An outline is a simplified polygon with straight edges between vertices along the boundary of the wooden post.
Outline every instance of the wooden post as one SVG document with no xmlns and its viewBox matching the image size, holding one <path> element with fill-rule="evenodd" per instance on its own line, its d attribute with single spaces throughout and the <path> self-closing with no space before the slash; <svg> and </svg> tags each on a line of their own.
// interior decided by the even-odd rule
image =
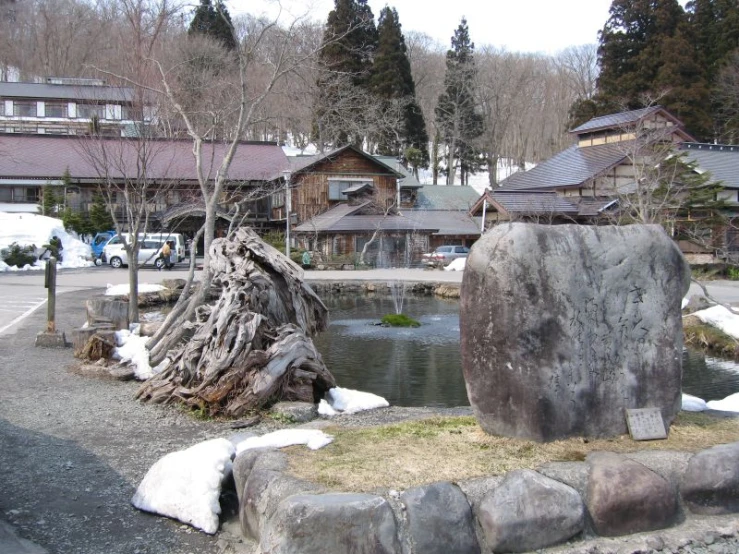
<svg viewBox="0 0 739 554">
<path fill-rule="evenodd" d="M 56 258 L 52 256 L 49 259 L 46 266 L 45 277 L 45 286 L 48 290 L 47 317 L 47 333 L 56 333 L 55 322 L 55 300 L 56 286 L 57 264 Z"/>
</svg>

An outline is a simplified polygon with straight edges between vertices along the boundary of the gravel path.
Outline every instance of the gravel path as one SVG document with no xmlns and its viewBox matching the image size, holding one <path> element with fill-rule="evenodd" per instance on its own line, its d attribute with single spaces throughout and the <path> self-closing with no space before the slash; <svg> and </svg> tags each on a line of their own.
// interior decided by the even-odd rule
<svg viewBox="0 0 739 554">
<path fill-rule="evenodd" d="M 227 531 L 214 538 L 168 519 L 143 513 L 129 505 L 135 488 L 149 467 L 162 455 L 210 438 L 233 434 L 226 423 L 196 421 L 176 410 L 140 404 L 132 398 L 138 385 L 72 374 L 67 368 L 75 362 L 71 349 L 46 349 L 33 347 L 35 334 L 45 328 L 45 310 L 39 310 L 26 320 L 15 334 L 0 337 L 0 478 L 0 517 L 13 525 L 20 536 L 38 543 L 51 553 L 68 554 L 169 554 L 247 552 L 253 550 Z M 90 291 L 64 294 L 57 298 L 58 328 L 69 333 L 84 322 L 83 303 Z"/>
<path fill-rule="evenodd" d="M 0 518 L 12 524 L 19 536 L 33 541 L 53 554 L 252 554 L 256 545 L 241 538 L 237 520 L 226 507 L 227 520 L 214 538 L 166 518 L 141 513 L 129 504 L 134 491 L 148 468 L 162 455 L 214 437 L 226 437 L 234 433 L 227 422 L 198 421 L 174 409 L 140 404 L 132 398 L 138 385 L 79 375 L 68 370 L 75 362 L 71 349 L 41 349 L 33 346 L 36 333 L 45 327 L 45 313 L 41 309 L 28 318 L 14 334 L 0 337 Z M 594 554 L 662 551 L 689 554 L 731 554 L 739 552 L 739 518 L 735 517 L 693 519 L 680 527 L 652 534 L 615 539 L 601 539 L 562 546 L 545 552 Z M 342 417 L 332 422 L 350 426 L 373 425 L 438 415 L 470 414 L 470 409 L 391 408 Z M 65 293 L 57 298 L 58 328 L 68 333 L 84 321 L 83 303 L 90 291 Z M 275 428 L 278 424 L 269 421 L 254 430 L 261 432 Z"/>
</svg>

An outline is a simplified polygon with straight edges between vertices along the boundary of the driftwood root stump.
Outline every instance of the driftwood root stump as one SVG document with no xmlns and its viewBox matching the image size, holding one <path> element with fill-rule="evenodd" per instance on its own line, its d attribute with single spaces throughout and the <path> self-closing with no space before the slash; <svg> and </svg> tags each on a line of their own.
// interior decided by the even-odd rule
<svg viewBox="0 0 739 554">
<path fill-rule="evenodd" d="M 302 270 L 278 251 L 265 243 L 251 229 L 241 228 L 228 239 L 218 239 L 211 245 L 209 270 L 213 273 L 212 284 L 221 290 L 216 304 L 198 308 L 194 322 L 181 322 L 192 327 L 192 336 L 187 342 L 168 352 L 161 372 L 144 383 L 136 395 L 142 400 L 161 403 L 180 402 L 203 410 L 210 415 L 238 417 L 279 400 L 316 401 L 337 384 L 313 344 L 311 337 L 327 327 L 328 309 L 304 281 Z"/>
</svg>

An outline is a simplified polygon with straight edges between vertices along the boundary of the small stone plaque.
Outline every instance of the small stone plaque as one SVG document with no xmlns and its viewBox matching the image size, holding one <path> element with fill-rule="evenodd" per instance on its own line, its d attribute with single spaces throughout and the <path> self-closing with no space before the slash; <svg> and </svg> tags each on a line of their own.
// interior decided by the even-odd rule
<svg viewBox="0 0 739 554">
<path fill-rule="evenodd" d="M 626 409 L 626 414 L 627 424 L 630 435 L 633 440 L 637 441 L 661 439 L 666 439 L 667 435 L 661 413 L 660 408 L 644 408 L 640 409 Z"/>
</svg>

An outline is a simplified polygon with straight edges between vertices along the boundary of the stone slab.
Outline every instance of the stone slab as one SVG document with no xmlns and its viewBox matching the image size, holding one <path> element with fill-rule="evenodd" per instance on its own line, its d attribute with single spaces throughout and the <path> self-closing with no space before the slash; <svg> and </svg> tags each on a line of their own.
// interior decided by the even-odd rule
<svg viewBox="0 0 739 554">
<path fill-rule="evenodd" d="M 50 332 L 42 332 L 36 335 L 35 344 L 36 347 L 54 348 L 64 348 L 68 346 L 64 333 L 56 332 L 48 333 Z"/>
<path fill-rule="evenodd" d="M 626 409 L 626 415 L 627 425 L 631 438 L 636 441 L 667 439 L 667 434 L 661 412 L 659 408 L 639 408 L 637 409 Z"/>
</svg>

